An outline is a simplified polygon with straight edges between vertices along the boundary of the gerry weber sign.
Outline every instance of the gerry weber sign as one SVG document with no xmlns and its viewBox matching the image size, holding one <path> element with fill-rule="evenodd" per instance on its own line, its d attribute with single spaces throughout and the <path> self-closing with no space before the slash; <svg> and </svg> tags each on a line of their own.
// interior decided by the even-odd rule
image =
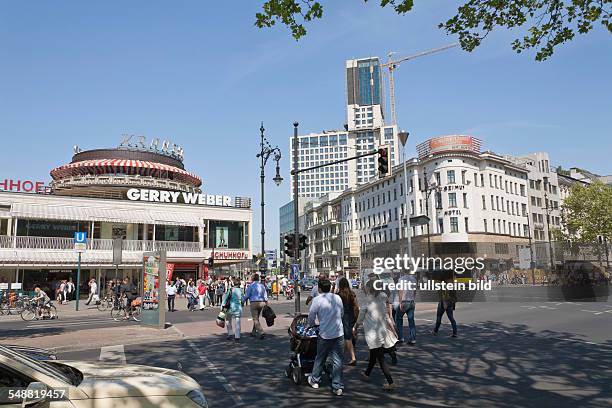
<svg viewBox="0 0 612 408">
<path fill-rule="evenodd" d="M 127 198 L 132 201 L 141 201 L 167 203 L 178 203 L 203 205 L 232 207 L 231 198 L 228 196 L 203 194 L 187 192 L 146 189 L 129 189 L 127 192 Z"/>
</svg>

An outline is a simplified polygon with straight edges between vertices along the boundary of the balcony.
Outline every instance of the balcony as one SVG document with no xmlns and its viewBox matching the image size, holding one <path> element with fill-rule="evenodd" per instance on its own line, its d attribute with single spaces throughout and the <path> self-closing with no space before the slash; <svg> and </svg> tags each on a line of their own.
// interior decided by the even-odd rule
<svg viewBox="0 0 612 408">
<path fill-rule="evenodd" d="M 21 249 L 44 250 L 74 250 L 74 242 L 72 238 L 45 237 L 7 236 L 0 236 L 0 249 Z M 169 241 L 133 240 L 124 240 L 122 247 L 123 251 L 132 252 L 139 252 L 159 250 L 164 250 L 168 252 L 191 253 L 199 253 L 202 249 L 199 242 Z M 113 251 L 113 239 L 89 239 L 87 251 Z"/>
</svg>

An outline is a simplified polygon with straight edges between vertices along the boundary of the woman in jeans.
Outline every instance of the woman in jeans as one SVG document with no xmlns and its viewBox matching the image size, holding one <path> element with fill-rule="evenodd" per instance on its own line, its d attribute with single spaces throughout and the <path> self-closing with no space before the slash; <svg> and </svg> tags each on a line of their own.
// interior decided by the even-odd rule
<svg viewBox="0 0 612 408">
<path fill-rule="evenodd" d="M 345 348 L 349 355 L 350 359 L 348 365 L 352 366 L 356 365 L 356 359 L 353 341 L 354 338 L 353 333 L 353 328 L 359 314 L 359 309 L 355 293 L 351 289 L 348 280 L 344 277 L 339 280 L 338 286 L 339 290 L 338 294 L 342 300 L 344 312 L 342 319 L 344 331 Z"/>
<path fill-rule="evenodd" d="M 243 291 L 240 288 L 240 280 L 237 276 L 233 278 L 234 283 L 234 287 L 226 291 L 221 303 L 221 308 L 226 314 L 227 340 L 234 338 L 235 341 L 239 341 L 241 329 L 240 326 L 240 320 L 242 312 L 242 306 L 244 299 Z M 232 322 L 234 322 L 234 334 L 232 337 Z"/>
<path fill-rule="evenodd" d="M 445 312 L 452 326 L 452 337 L 457 337 L 457 325 L 454 316 L 453 312 L 454 312 L 457 299 L 455 290 L 439 290 L 439 297 L 440 299 L 438 304 L 436 321 L 435 326 L 432 332 L 433 335 L 437 335 L 441 322 L 442 318 Z M 452 280 L 448 279 L 446 283 L 452 283 Z"/>
<path fill-rule="evenodd" d="M 374 288 L 373 281 L 368 281 L 366 285 L 366 304 L 361 308 L 357 322 L 354 329 L 354 335 L 359 326 L 363 325 L 366 342 L 370 352 L 368 366 L 365 371 L 361 373 L 362 378 L 367 380 L 377 361 L 388 383 L 383 385 L 383 390 L 394 390 L 394 385 L 389 368 L 384 358 L 385 349 L 390 349 L 394 347 L 397 341 L 397 336 L 391 320 L 391 312 L 387 294 Z"/>
</svg>

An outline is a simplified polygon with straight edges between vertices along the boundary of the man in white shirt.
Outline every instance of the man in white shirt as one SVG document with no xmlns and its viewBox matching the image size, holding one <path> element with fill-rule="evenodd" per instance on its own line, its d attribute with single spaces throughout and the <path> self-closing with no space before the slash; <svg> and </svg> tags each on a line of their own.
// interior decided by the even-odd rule
<svg viewBox="0 0 612 408">
<path fill-rule="evenodd" d="M 87 302 L 84 304 L 88 305 L 90 304 L 94 297 L 94 295 L 97 295 L 97 284 L 94 278 L 91 278 L 89 284 L 89 296 Z"/>
<path fill-rule="evenodd" d="M 335 395 L 342 396 L 344 386 L 342 380 L 343 366 L 344 331 L 342 322 L 343 310 L 343 305 L 342 300 L 338 295 L 331 293 L 331 282 L 326 279 L 319 279 L 318 285 L 319 291 L 318 295 L 312 300 L 312 304 L 309 311 L 308 322 L 310 326 L 314 325 L 317 319 L 319 322 L 319 335 L 317 341 L 317 353 L 312 374 L 308 377 L 308 381 L 312 388 L 318 389 L 324 365 L 329 354 L 332 361 L 332 390 Z"/>
<path fill-rule="evenodd" d="M 318 284 L 314 285 L 313 285 L 312 289 L 310 294 L 306 300 L 306 305 L 309 305 L 312 300 L 319 294 L 318 288 Z M 323 280 L 328 280 L 327 275 L 323 274 L 320 274 L 318 278 L 318 282 L 320 282 Z"/>
<path fill-rule="evenodd" d="M 403 327 L 403 317 L 405 313 L 407 315 L 409 326 L 408 339 L 408 343 L 412 345 L 416 344 L 416 327 L 414 318 L 415 308 L 415 301 L 417 282 L 415 275 L 405 271 L 399 279 L 397 283 L 401 285 L 402 290 L 397 291 L 397 305 L 393 305 L 394 310 L 396 327 L 399 339 L 400 342 L 404 342 Z"/>
<path fill-rule="evenodd" d="M 175 297 L 177 293 L 177 288 L 175 283 L 171 281 L 166 283 L 166 291 L 168 307 L 168 311 L 173 312 L 175 312 Z"/>
</svg>

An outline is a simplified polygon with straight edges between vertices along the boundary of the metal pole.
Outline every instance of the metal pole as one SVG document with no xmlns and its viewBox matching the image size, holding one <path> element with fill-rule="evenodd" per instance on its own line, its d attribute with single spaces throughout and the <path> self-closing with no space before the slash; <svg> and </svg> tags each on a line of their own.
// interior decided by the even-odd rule
<svg viewBox="0 0 612 408">
<path fill-rule="evenodd" d="M 341 272 L 344 277 L 348 279 L 348 276 L 345 276 L 344 263 L 344 238 L 345 240 L 344 233 L 344 213 L 343 209 L 342 200 L 340 202 L 340 217 L 341 239 L 341 254 L 340 258 L 341 266 Z"/>
<path fill-rule="evenodd" d="M 429 266 L 429 262 L 431 258 L 431 252 L 430 229 L 430 224 L 431 220 L 429 216 L 429 197 L 431 193 L 431 192 L 428 187 L 427 177 L 427 173 L 423 171 L 424 177 L 424 184 L 426 196 L 425 202 L 426 210 L 426 215 L 428 219 L 427 224 L 427 236 L 428 254 L 428 258 L 429 258 L 427 263 Z"/>
<path fill-rule="evenodd" d="M 79 252 L 78 255 L 77 275 L 76 296 L 76 311 L 79 311 L 80 288 L 81 276 L 81 252 Z"/>
<path fill-rule="evenodd" d="M 300 263 L 299 238 L 299 211 L 298 182 L 299 178 L 298 169 L 298 129 L 299 123 L 294 121 L 293 126 L 294 126 L 293 149 L 293 198 L 294 220 L 294 258 L 293 262 L 299 267 Z M 295 314 L 298 315 L 301 311 L 301 305 L 300 301 L 301 295 L 301 289 L 299 283 L 296 285 Z M 298 281 L 300 277 L 300 273 L 298 273 Z"/>
<path fill-rule="evenodd" d="M 550 261 L 551 271 L 551 275 L 554 271 L 554 267 L 553 252 L 551 239 L 550 222 L 550 215 L 549 211 L 547 193 L 545 193 L 545 200 L 546 210 L 547 218 L 546 216 L 547 225 L 547 229 L 549 248 Z"/>
<path fill-rule="evenodd" d="M 261 252 L 263 257 L 263 261 L 266 262 L 265 257 L 265 212 L 264 191 L 264 187 L 265 175 L 264 171 L 265 167 L 264 146 L 264 130 L 263 123 L 260 128 L 261 136 L 260 148 L 261 146 L 261 165 L 260 169 L 261 193 Z"/>
<path fill-rule="evenodd" d="M 403 219 L 401 225 L 401 229 L 406 238 L 407 252 L 409 258 L 412 258 L 411 233 L 410 217 L 410 213 L 408 193 L 408 177 L 405 153 L 406 148 L 404 143 L 402 154 L 403 163 L 404 181 L 405 208 L 404 213 L 406 217 L 406 231 L 404 234 L 404 230 Z"/>
<path fill-rule="evenodd" d="M 532 277 L 532 284 L 535 285 L 535 264 L 533 255 L 532 238 L 529 213 L 527 213 L 527 217 L 529 234 L 529 238 L 530 256 L 530 266 Z"/>
</svg>

